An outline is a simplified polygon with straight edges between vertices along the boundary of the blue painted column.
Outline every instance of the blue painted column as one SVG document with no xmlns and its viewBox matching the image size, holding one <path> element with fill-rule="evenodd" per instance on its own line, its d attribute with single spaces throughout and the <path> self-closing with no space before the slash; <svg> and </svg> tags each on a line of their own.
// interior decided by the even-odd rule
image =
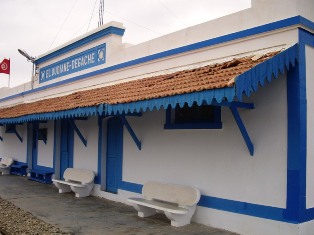
<svg viewBox="0 0 314 235">
<path fill-rule="evenodd" d="M 312 66 L 313 62 L 306 64 L 306 57 L 305 46 L 309 46 L 314 47 L 314 34 L 307 31 L 303 29 L 299 29 L 299 34 L 300 48 L 299 55 L 300 59 L 299 74 L 301 82 L 300 88 L 303 93 L 301 93 L 301 97 L 305 107 L 301 111 L 300 121 L 301 123 L 301 130 L 304 137 L 302 140 L 305 142 L 301 144 L 302 158 L 300 158 L 300 170 L 301 168 L 300 177 L 300 189 L 301 205 L 300 209 L 302 212 L 300 218 L 300 222 L 306 222 L 314 219 L 314 208 L 306 209 L 306 184 L 307 186 L 306 177 L 306 172 L 307 168 L 306 168 L 307 138 L 307 128 L 306 130 L 307 124 L 307 119 L 306 121 L 307 113 L 306 90 L 306 66 Z M 309 112 L 312 111 L 311 107 L 308 108 Z M 312 25 L 314 26 L 313 22 Z"/>
<path fill-rule="evenodd" d="M 287 220 L 297 223 L 301 223 L 303 220 L 305 212 L 306 194 L 306 114 L 307 110 L 306 103 L 306 87 L 305 64 L 305 49 L 304 44 L 302 41 L 302 37 L 299 33 L 299 61 L 293 69 L 293 67 L 288 71 L 287 84 L 288 117 L 288 145 L 287 168 L 287 207 L 284 216 Z"/>
</svg>

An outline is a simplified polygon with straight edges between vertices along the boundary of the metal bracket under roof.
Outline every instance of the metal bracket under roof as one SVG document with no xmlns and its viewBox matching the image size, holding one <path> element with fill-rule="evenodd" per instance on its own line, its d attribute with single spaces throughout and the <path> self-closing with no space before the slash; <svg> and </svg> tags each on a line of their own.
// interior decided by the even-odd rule
<svg viewBox="0 0 314 235">
<path fill-rule="evenodd" d="M 14 132 L 16 136 L 17 136 L 21 143 L 23 142 L 23 140 L 21 136 L 20 136 L 16 130 L 14 131 L 16 132 Z"/>
<path fill-rule="evenodd" d="M 249 104 L 241 103 L 244 105 L 238 105 L 236 104 L 229 107 L 233 115 L 241 133 L 249 151 L 251 156 L 255 155 L 254 154 L 254 146 L 245 127 L 243 122 L 241 118 L 237 109 L 238 107 L 245 108 L 254 109 L 254 104 Z"/>
<path fill-rule="evenodd" d="M 7 124 L 6 127 L 5 133 L 12 133 L 16 135 L 20 141 L 21 142 L 23 142 L 23 139 L 22 138 L 18 133 L 16 129 L 16 125 L 14 124 Z"/>
<path fill-rule="evenodd" d="M 125 116 L 119 115 L 118 116 L 121 120 L 123 124 L 126 128 L 130 134 L 133 140 L 137 146 L 140 151 L 141 149 L 141 143 L 137 137 L 135 133 L 127 120 Z"/>
<path fill-rule="evenodd" d="M 250 103 L 238 102 L 237 101 L 231 102 L 223 101 L 220 103 L 214 101 L 210 104 L 212 105 L 219 106 L 229 107 L 238 126 L 245 142 L 249 151 L 251 156 L 255 155 L 254 154 L 254 146 L 245 127 L 243 122 L 239 114 L 238 109 L 238 108 L 255 109 L 254 103 Z"/>
<path fill-rule="evenodd" d="M 76 133 L 86 148 L 87 144 L 87 141 L 85 137 L 84 139 L 84 137 L 77 126 L 76 125 L 74 120 L 72 119 L 70 119 L 69 122 L 70 124 L 74 129 Z"/>
</svg>

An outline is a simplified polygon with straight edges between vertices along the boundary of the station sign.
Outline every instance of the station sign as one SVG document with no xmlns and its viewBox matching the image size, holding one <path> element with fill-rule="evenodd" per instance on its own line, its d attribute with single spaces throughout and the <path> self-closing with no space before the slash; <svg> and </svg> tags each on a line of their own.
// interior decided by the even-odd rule
<svg viewBox="0 0 314 235">
<path fill-rule="evenodd" d="M 84 51 L 54 63 L 39 69 L 39 82 L 42 83 L 54 79 L 67 75 L 80 71 L 105 63 L 106 57 L 106 43 L 98 46 Z"/>
</svg>

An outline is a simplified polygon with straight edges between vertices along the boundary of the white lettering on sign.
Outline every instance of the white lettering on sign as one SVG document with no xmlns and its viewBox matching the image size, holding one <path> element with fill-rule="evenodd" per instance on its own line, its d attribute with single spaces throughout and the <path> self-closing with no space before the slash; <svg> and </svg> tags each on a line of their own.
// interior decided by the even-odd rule
<svg viewBox="0 0 314 235">
<path fill-rule="evenodd" d="M 72 61 L 72 68 L 81 68 L 79 67 L 84 66 L 95 63 L 95 53 L 92 53 L 75 59 L 73 60 Z"/>
<path fill-rule="evenodd" d="M 43 82 L 59 77 L 85 69 L 101 64 L 105 63 L 105 56 L 104 56 L 106 48 L 104 44 L 88 50 L 80 53 L 80 54 L 72 56 L 68 58 L 48 66 L 44 67 L 40 69 L 40 82 Z"/>
</svg>

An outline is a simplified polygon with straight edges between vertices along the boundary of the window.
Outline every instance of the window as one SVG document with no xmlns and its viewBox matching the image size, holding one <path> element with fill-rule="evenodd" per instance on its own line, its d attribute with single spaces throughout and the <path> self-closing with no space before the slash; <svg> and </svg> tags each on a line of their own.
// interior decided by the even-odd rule
<svg viewBox="0 0 314 235">
<path fill-rule="evenodd" d="M 7 124 L 6 127 L 5 133 L 16 133 L 16 126 L 13 124 Z"/>
<path fill-rule="evenodd" d="M 38 129 L 38 140 L 42 140 L 46 145 L 47 139 L 47 128 L 40 128 L 42 129 Z"/>
<path fill-rule="evenodd" d="M 198 106 L 194 103 L 192 107 L 190 107 L 186 104 L 181 109 L 178 105 L 175 109 L 168 108 L 166 112 L 166 123 L 164 127 L 166 129 L 222 129 L 221 116 L 221 106 L 204 105 Z"/>
</svg>

